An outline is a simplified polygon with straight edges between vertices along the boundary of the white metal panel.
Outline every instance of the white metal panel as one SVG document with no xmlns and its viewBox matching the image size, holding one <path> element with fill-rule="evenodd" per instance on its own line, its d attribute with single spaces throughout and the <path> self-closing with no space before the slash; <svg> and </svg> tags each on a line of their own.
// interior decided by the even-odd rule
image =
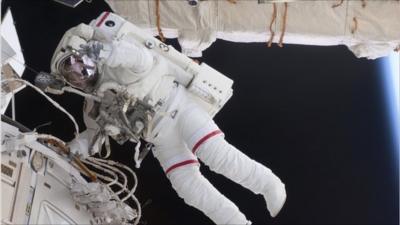
<svg viewBox="0 0 400 225">
<path fill-rule="evenodd" d="M 14 211 L 12 214 L 11 221 L 15 224 L 24 224 L 26 221 L 26 219 L 30 212 L 30 208 L 28 204 L 29 198 L 30 198 L 32 193 L 31 190 L 30 186 L 32 174 L 32 170 L 31 170 L 30 166 L 23 163 L 21 163 L 21 166 L 20 177 L 18 178 L 15 199 Z"/>
<path fill-rule="evenodd" d="M 235 4 L 225 1 L 201 1 L 197 7 L 190 7 L 185 0 L 176 6 L 174 1 L 161 1 L 159 11 L 162 30 L 166 37 L 177 37 L 183 49 L 189 48 L 186 54 L 198 57 L 200 52 L 207 48 L 215 40 L 215 36 L 221 39 L 238 42 L 267 42 L 271 35 L 269 29 L 274 13 L 274 6 L 276 6 L 276 18 L 272 25 L 272 29 L 275 33 L 273 43 L 280 41 L 280 37 L 285 27 L 285 32 L 282 39 L 283 43 L 314 45 L 345 45 L 359 57 L 375 58 L 390 54 L 396 46 L 400 45 L 400 21 L 397 16 L 400 12 L 400 5 L 398 1 L 377 1 L 373 0 L 359 1 L 346 0 L 342 2 L 338 1 L 319 1 L 315 0 L 307 1 L 302 0 L 284 1 L 289 3 L 285 4 L 280 0 L 273 4 L 269 1 L 262 1 L 267 4 L 261 4 L 256 0 L 237 0 Z M 109 5 L 120 15 L 141 27 L 153 30 L 156 26 L 156 7 L 155 0 L 143 1 L 114 1 L 108 0 Z M 354 26 L 357 26 L 356 32 L 352 31 Z M 364 46 L 352 47 L 360 43 Z M 358 22 L 353 22 L 355 17 Z"/>
<path fill-rule="evenodd" d="M 2 183 L 9 186 L 2 190 L 2 195 L 7 194 L 6 198 L 2 197 L 2 206 L 7 206 L 2 209 L 3 212 L 2 223 L 19 224 L 38 224 L 38 222 L 54 221 L 49 224 L 90 224 L 91 215 L 84 209 L 78 206 L 74 202 L 67 186 L 71 181 L 73 176 L 79 182 L 86 182 L 72 166 L 58 156 L 55 152 L 36 142 L 26 143 L 29 148 L 43 153 L 46 157 L 50 158 L 45 166 L 47 168 L 45 173 L 35 173 L 28 162 L 28 155 L 18 159 L 16 149 L 10 149 L 14 144 L 4 142 L 6 146 L 2 146 L 2 164 L 17 168 L 11 172 L 8 167 L 4 167 L 2 175 Z M 15 137 L 20 133 L 17 128 L 6 123 L 2 122 L 2 137 L 3 141 L 7 137 Z M 49 213 L 53 215 L 45 217 Z M 40 215 L 41 212 L 46 214 Z M 22 170 L 18 171 L 19 167 Z M 63 216 L 65 213 L 67 217 Z"/>
<path fill-rule="evenodd" d="M 1 59 L 1 64 L 3 65 L 7 63 L 10 58 L 15 57 L 16 53 L 7 41 L 2 37 L 1 38 L 1 52 L 2 50 Z"/>
<path fill-rule="evenodd" d="M 79 5 L 79 4 L 83 2 L 83 0 L 53 0 L 67 6 L 74 8 Z"/>
<path fill-rule="evenodd" d="M 17 168 L 12 165 L 17 165 L 13 163 L 11 165 L 7 162 L 9 158 L 8 155 L 4 155 L 3 157 L 2 155 L 1 170 L 1 221 L 5 220 L 9 221 L 11 216 L 11 214 L 13 207 L 13 201 L 15 197 L 16 182 L 18 177 L 17 177 L 19 173 L 19 167 Z"/>
<path fill-rule="evenodd" d="M 22 52 L 19 40 L 12 15 L 10 10 L 8 10 L 5 15 L 1 24 L 1 35 L 8 43 L 13 49 L 16 53 L 14 57 L 10 60 L 10 64 L 19 76 L 22 76 L 23 73 L 25 68 L 24 64 L 25 64 L 24 58 Z M 3 50 L 1 54 L 4 54 Z"/>
<path fill-rule="evenodd" d="M 2 197 L 1 199 L 2 213 L 1 217 L 2 221 L 9 221 L 15 224 L 22 224 L 25 222 L 26 214 L 30 213 L 25 210 L 29 209 L 27 202 L 31 193 L 30 190 L 30 183 L 32 174 L 29 166 L 22 160 L 17 158 L 15 154 L 2 153 L 1 161 L 2 165 L 1 184 L 1 191 Z"/>
<path fill-rule="evenodd" d="M 65 224 L 77 224 L 68 216 L 68 212 L 64 212 L 62 211 L 56 206 L 44 200 L 40 206 L 38 219 L 37 224 L 60 224 L 58 225 Z"/>
<path fill-rule="evenodd" d="M 65 179 L 69 179 L 68 175 L 64 175 L 66 171 L 62 172 L 62 169 L 55 164 L 49 161 L 47 168 L 53 171 L 43 176 L 38 176 L 36 189 L 34 198 L 33 200 L 31 216 L 28 224 L 90 224 L 91 215 L 84 209 L 75 204 L 69 190 L 66 185 Z"/>
</svg>

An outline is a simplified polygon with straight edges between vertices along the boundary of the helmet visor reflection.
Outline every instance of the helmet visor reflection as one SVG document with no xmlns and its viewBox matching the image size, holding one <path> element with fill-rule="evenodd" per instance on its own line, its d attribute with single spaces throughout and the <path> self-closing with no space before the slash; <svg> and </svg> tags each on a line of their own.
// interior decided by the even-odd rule
<svg viewBox="0 0 400 225">
<path fill-rule="evenodd" d="M 70 55 L 63 60 L 60 64 L 59 70 L 60 74 L 64 77 L 69 84 L 77 88 L 82 89 L 86 89 L 94 85 L 97 80 L 98 76 L 97 69 L 95 62 L 85 55 L 81 56 L 74 55 Z"/>
</svg>

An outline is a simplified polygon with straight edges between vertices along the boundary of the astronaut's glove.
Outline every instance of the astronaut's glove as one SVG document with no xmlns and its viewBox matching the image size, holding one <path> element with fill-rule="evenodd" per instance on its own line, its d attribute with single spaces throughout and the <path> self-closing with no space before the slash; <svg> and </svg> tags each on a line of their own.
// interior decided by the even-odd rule
<svg viewBox="0 0 400 225">
<path fill-rule="evenodd" d="M 88 129 L 80 133 L 79 137 L 74 139 L 67 144 L 70 149 L 71 154 L 77 155 L 78 156 L 83 159 L 95 154 L 101 149 L 102 144 L 102 140 L 98 139 L 98 137 L 96 134 L 96 130 L 92 129 Z M 93 145 L 92 146 L 93 139 L 97 139 Z"/>
<path fill-rule="evenodd" d="M 73 49 L 78 50 L 80 45 L 86 43 L 90 40 L 91 40 L 94 34 L 94 30 L 92 27 L 82 23 L 82 24 L 79 25 L 68 30 L 64 35 L 61 41 L 61 45 L 64 49 L 68 48 L 72 48 Z"/>
<path fill-rule="evenodd" d="M 104 47 L 102 43 L 97 41 L 91 41 L 86 44 L 83 44 L 79 47 L 82 47 L 77 51 L 82 55 L 86 55 L 90 57 L 92 59 L 96 61 L 99 59 L 100 52 Z"/>
<path fill-rule="evenodd" d="M 90 41 L 86 44 L 82 44 L 80 45 L 80 49 L 78 50 L 79 54 L 86 55 L 96 62 L 100 62 L 103 58 L 104 59 L 108 58 L 111 53 L 112 49 L 111 45 L 109 44 L 97 41 Z"/>
<path fill-rule="evenodd" d="M 94 30 L 92 27 L 82 23 L 82 24 L 79 25 L 68 30 L 64 35 L 61 41 L 61 46 L 65 49 L 69 48 L 77 50 L 79 49 L 81 44 L 85 44 L 92 39 L 92 38 L 94 34 Z"/>
<path fill-rule="evenodd" d="M 79 157 L 80 158 L 84 159 L 90 156 L 89 151 L 89 144 L 88 140 L 82 139 L 80 136 L 78 139 L 74 139 L 70 142 L 68 144 L 69 150 L 70 148 L 70 153 Z"/>
</svg>

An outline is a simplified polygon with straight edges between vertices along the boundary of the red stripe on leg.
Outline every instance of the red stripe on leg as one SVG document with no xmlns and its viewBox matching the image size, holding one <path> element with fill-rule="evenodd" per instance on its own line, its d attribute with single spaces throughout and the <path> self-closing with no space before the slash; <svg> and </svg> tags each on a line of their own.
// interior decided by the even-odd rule
<svg viewBox="0 0 400 225">
<path fill-rule="evenodd" d="M 189 164 L 194 163 L 198 163 L 198 161 L 196 160 L 187 160 L 182 162 L 181 162 L 173 165 L 167 169 L 165 173 L 167 174 L 171 171 L 179 167 Z"/>
<path fill-rule="evenodd" d="M 214 131 L 208 134 L 199 140 L 194 146 L 192 150 L 193 153 L 195 153 L 202 144 L 209 139 L 210 139 L 210 138 L 222 133 L 222 131 L 221 130 L 217 130 L 215 131 Z"/>
</svg>

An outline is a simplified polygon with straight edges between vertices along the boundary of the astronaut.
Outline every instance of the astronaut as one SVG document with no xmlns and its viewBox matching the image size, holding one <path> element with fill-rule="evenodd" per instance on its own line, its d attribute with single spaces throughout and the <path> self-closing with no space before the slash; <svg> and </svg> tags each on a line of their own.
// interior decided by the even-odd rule
<svg viewBox="0 0 400 225">
<path fill-rule="evenodd" d="M 162 55 L 155 53 L 138 40 L 130 23 L 111 13 L 104 13 L 89 25 L 80 24 L 65 33 L 54 54 L 51 64 L 52 74 L 60 77 L 72 87 L 100 97 L 102 102 L 107 102 L 108 107 L 102 107 L 102 103 L 87 99 L 84 111 L 84 117 L 87 128 L 79 137 L 70 142 L 71 150 L 85 156 L 96 153 L 104 140 L 96 137 L 99 133 L 108 135 L 119 141 L 138 141 L 138 138 L 132 138 L 136 131 L 143 139 L 154 144 L 153 155 L 157 158 L 176 192 L 187 204 L 200 210 L 216 224 L 251 224 L 235 204 L 218 191 L 199 171 L 199 159 L 212 170 L 230 179 L 257 194 L 262 194 L 265 199 L 268 211 L 272 217 L 276 216 L 284 205 L 286 198 L 285 186 L 271 170 L 247 156 L 226 141 L 223 133 L 214 122 L 211 115 L 204 110 L 186 88 L 187 81 L 187 72 L 164 58 Z M 122 116 L 131 121 L 133 117 L 129 115 L 130 107 L 137 112 L 146 111 L 135 132 L 127 131 L 122 126 L 136 126 L 137 122 L 128 121 L 128 125 L 122 122 L 120 111 L 116 111 L 118 98 L 129 103 L 124 104 Z M 101 31 L 102 25 L 117 29 L 111 36 Z M 119 25 L 109 17 L 122 19 L 123 25 Z M 99 111 L 107 109 L 109 113 L 99 113 Z"/>
</svg>

